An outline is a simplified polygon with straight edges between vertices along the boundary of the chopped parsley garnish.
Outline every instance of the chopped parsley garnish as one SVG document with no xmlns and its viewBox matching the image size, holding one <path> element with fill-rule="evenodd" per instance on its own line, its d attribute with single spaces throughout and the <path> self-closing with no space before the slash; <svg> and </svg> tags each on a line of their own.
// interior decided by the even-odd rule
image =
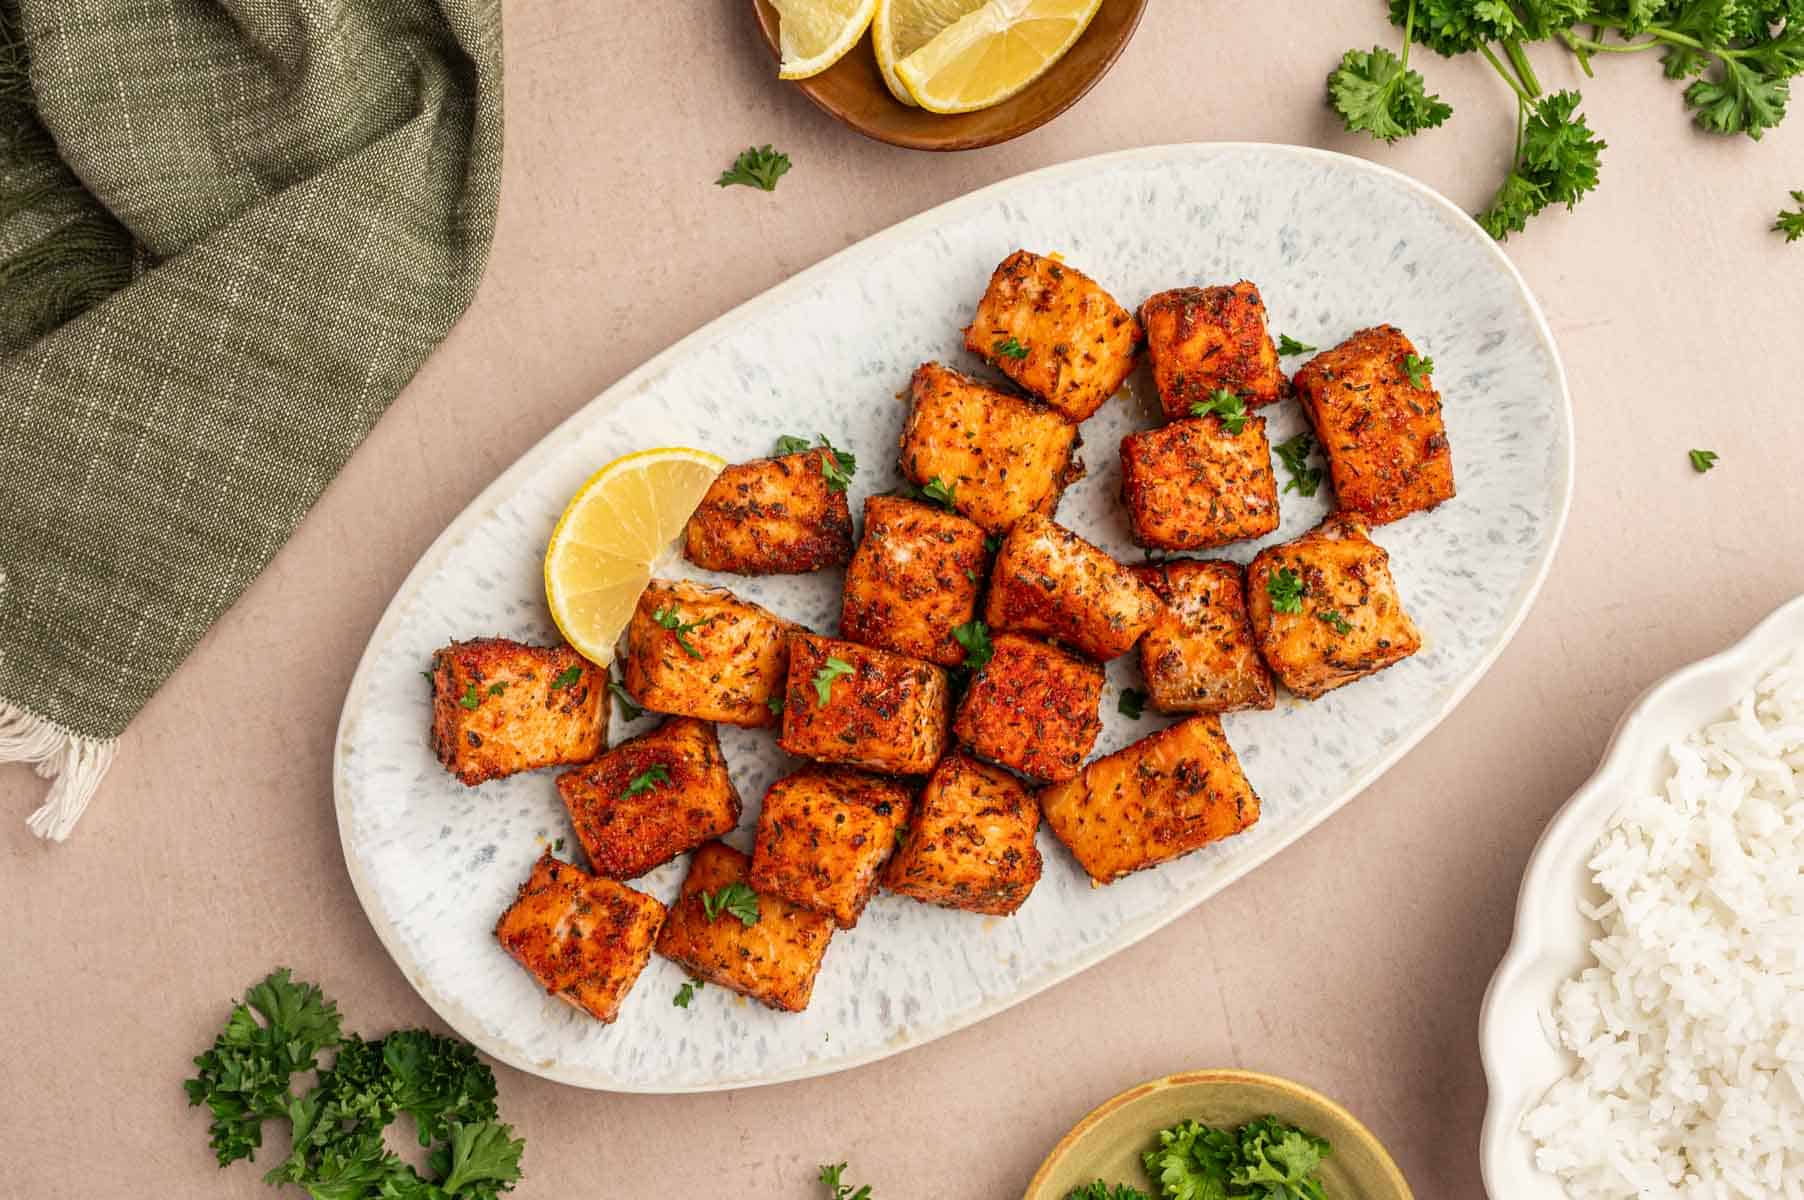
<svg viewBox="0 0 1804 1200">
<path fill-rule="evenodd" d="M 851 452 L 835 448 L 824 434 L 817 434 L 818 445 L 822 452 L 817 459 L 830 491 L 841 492 L 846 490 L 857 469 L 856 456 Z M 812 446 L 806 439 L 790 435 L 782 435 L 776 443 L 776 452 L 779 456 L 807 452 Z"/>
<path fill-rule="evenodd" d="M 644 709 L 635 702 L 620 680 L 610 677 L 608 688 L 618 702 L 622 719 L 629 722 L 637 720 L 644 715 Z"/>
<path fill-rule="evenodd" d="M 785 701 L 782 697 L 772 696 L 766 699 L 766 706 L 773 715 L 779 716 L 783 715 L 785 708 Z"/>
<path fill-rule="evenodd" d="M 1266 1115 L 1236 1127 L 1213 1127 L 1191 1119 L 1159 1132 L 1153 1147 L 1142 1154 L 1142 1164 L 1150 1178 L 1157 1181 L 1164 1196 L 1216 1200 L 1243 1197 L 1247 1200 L 1323 1200 L 1327 1196 L 1318 1173 L 1322 1160 L 1332 1152 L 1328 1142 Z M 1089 1194 L 1073 1193 L 1084 1200 L 1119 1200 L 1093 1187 Z"/>
<path fill-rule="evenodd" d="M 963 573 L 969 582 L 976 583 L 978 579 L 976 572 L 969 568 L 965 568 Z"/>
<path fill-rule="evenodd" d="M 819 1182 L 831 1189 L 830 1200 L 872 1200 L 870 1185 L 863 1185 L 854 1190 L 852 1186 L 841 1182 L 842 1174 L 848 1165 L 842 1162 L 837 1164 L 820 1166 Z"/>
<path fill-rule="evenodd" d="M 997 534 L 990 534 L 985 536 L 983 543 L 986 552 L 993 555 L 999 551 L 1003 540 L 1001 535 Z"/>
<path fill-rule="evenodd" d="M 824 707 L 830 702 L 832 685 L 839 678 L 853 673 L 854 667 L 849 663 L 836 657 L 828 657 L 823 665 L 816 673 L 812 681 L 817 693 L 817 707 Z"/>
<path fill-rule="evenodd" d="M 1018 360 L 1023 360 L 1028 357 L 1029 349 L 1014 336 L 996 339 L 993 346 L 994 353 L 998 356 Z"/>
<path fill-rule="evenodd" d="M 1148 1194 L 1128 1184 L 1119 1184 L 1111 1188 L 1101 1180 L 1096 1180 L 1090 1184 L 1078 1187 L 1067 1194 L 1066 1200 L 1154 1200 Z"/>
<path fill-rule="evenodd" d="M 504 681 L 500 681 L 491 684 L 487 690 L 488 696 L 500 696 L 506 691 L 508 684 Z"/>
<path fill-rule="evenodd" d="M 1298 613 L 1302 611 L 1302 596 L 1306 593 L 1303 583 L 1297 572 L 1288 567 L 1283 567 L 1267 573 L 1266 580 L 1266 589 L 1274 611 L 1281 613 Z"/>
<path fill-rule="evenodd" d="M 655 765 L 633 777 L 621 795 L 622 799 L 647 792 L 660 784 L 669 782 L 669 771 L 665 765 Z"/>
<path fill-rule="evenodd" d="M 704 985 L 702 981 L 696 980 L 688 980 L 683 983 L 673 999 L 673 1005 L 680 1008 L 687 1009 L 697 993 Z"/>
<path fill-rule="evenodd" d="M 786 153 L 775 151 L 769 143 L 761 147 L 749 147 L 738 155 L 731 167 L 723 171 L 716 181 L 717 186 L 724 187 L 735 185 L 754 187 L 768 192 L 774 191 L 780 178 L 790 170 L 791 162 Z"/>
<path fill-rule="evenodd" d="M 1421 357 L 1412 353 L 1405 356 L 1403 367 L 1413 386 L 1419 389 L 1426 389 L 1430 386 L 1426 378 L 1434 369 L 1434 360 L 1430 357 Z"/>
<path fill-rule="evenodd" d="M 652 619 L 656 624 L 671 632 L 680 648 L 690 657 L 700 659 L 703 655 L 688 641 L 687 634 L 712 622 L 716 617 L 711 616 L 692 622 L 682 622 L 679 612 L 672 605 L 662 605 L 652 613 Z"/>
<path fill-rule="evenodd" d="M 1323 609 L 1316 614 L 1319 620 L 1333 628 L 1339 635 L 1345 635 L 1352 631 L 1353 627 L 1339 611 L 1334 609 Z"/>
<path fill-rule="evenodd" d="M 986 624 L 981 620 L 973 620 L 954 627 L 952 631 L 953 638 L 966 652 L 961 666 L 972 671 L 981 670 L 992 658 L 994 650 Z"/>
<path fill-rule="evenodd" d="M 550 686 L 552 690 L 562 690 L 574 685 L 582 678 L 584 668 L 579 665 L 572 665 L 561 672 L 553 679 Z"/>
<path fill-rule="evenodd" d="M 1315 447 L 1314 439 L 1308 431 L 1302 431 L 1273 448 L 1290 477 L 1283 490 L 1287 493 L 1294 490 L 1304 497 L 1311 497 L 1315 495 L 1324 476 L 1322 469 L 1309 465 L 1308 460 Z"/>
<path fill-rule="evenodd" d="M 1718 453 L 1710 450 L 1693 449 L 1688 452 L 1689 461 L 1695 472 L 1702 473 L 1711 470 L 1719 459 Z"/>
<path fill-rule="evenodd" d="M 565 837 L 559 836 L 553 843 L 552 848 L 555 853 L 560 853 L 564 850 L 566 843 Z"/>
<path fill-rule="evenodd" d="M 900 850 L 904 844 L 910 832 L 910 827 L 906 825 L 901 825 L 896 828 L 895 833 L 895 846 L 897 850 Z"/>
<path fill-rule="evenodd" d="M 951 511 L 956 505 L 956 481 L 949 485 L 936 476 L 920 489 L 920 493 L 923 498 L 940 504 Z"/>
<path fill-rule="evenodd" d="M 745 927 L 756 925 L 760 917 L 757 894 L 745 883 L 738 881 L 725 885 L 713 893 L 702 890 L 699 894 L 707 921 L 713 922 L 724 912 L 739 919 Z"/>
<path fill-rule="evenodd" d="M 1225 431 L 1232 435 L 1239 435 L 1244 428 L 1248 417 L 1242 397 L 1226 389 L 1216 389 L 1207 400 L 1194 402 L 1190 409 L 1191 416 L 1200 417 L 1212 414 L 1218 416 Z"/>
<path fill-rule="evenodd" d="M 1143 716 L 1146 694 L 1138 689 L 1126 688 L 1121 691 L 1118 700 L 1117 711 L 1123 716 L 1136 720 Z"/>
<path fill-rule="evenodd" d="M 1277 345 L 1278 353 L 1282 356 L 1290 356 L 1317 351 L 1316 346 L 1303 343 L 1286 334 L 1281 334 Z"/>
<path fill-rule="evenodd" d="M 475 710 L 481 703 L 476 684 L 472 681 L 460 701 L 461 706 L 468 710 Z"/>
</svg>

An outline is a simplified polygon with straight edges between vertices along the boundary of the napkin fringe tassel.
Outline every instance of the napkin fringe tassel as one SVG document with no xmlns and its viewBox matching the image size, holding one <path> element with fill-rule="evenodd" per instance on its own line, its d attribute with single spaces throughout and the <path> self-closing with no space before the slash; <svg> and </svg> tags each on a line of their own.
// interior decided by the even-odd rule
<svg viewBox="0 0 1804 1200">
<path fill-rule="evenodd" d="M 28 828 L 40 838 L 61 842 L 69 836 L 109 769 L 117 749 L 117 740 L 84 737 L 9 703 L 0 700 L 0 762 L 29 762 L 41 777 L 53 780 L 43 804 L 27 819 Z"/>
</svg>

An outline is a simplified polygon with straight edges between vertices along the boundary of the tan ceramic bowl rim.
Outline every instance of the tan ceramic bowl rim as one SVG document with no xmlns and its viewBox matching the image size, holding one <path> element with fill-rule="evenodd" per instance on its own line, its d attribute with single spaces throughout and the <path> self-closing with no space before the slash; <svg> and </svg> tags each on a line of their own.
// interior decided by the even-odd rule
<svg viewBox="0 0 1804 1200">
<path fill-rule="evenodd" d="M 1327 1112 L 1351 1131 L 1355 1139 L 1363 1143 L 1386 1174 L 1398 1195 L 1407 1197 L 1413 1194 L 1400 1170 L 1383 1145 L 1363 1124 L 1341 1105 L 1309 1087 L 1281 1077 L 1235 1068 L 1214 1068 L 1177 1073 L 1135 1085 L 1104 1101 L 1075 1124 L 1048 1154 L 1028 1184 L 1023 1200 L 1035 1200 L 1036 1193 L 1078 1140 L 1119 1109 L 1156 1091 L 1195 1084 L 1212 1083 L 1234 1086 L 1259 1085 L 1290 1092 L 1311 1107 Z"/>
</svg>

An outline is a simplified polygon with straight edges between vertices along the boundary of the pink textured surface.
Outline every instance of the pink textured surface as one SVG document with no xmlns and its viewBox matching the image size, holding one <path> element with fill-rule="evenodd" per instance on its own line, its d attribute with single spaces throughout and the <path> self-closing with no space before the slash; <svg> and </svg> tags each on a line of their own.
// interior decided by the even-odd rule
<svg viewBox="0 0 1804 1200">
<path fill-rule="evenodd" d="M 545 0 L 508 6 L 508 167 L 494 260 L 476 305 L 276 561 L 128 733 L 107 789 L 68 845 L 42 846 L 22 826 L 40 786 L 24 769 L 0 767 L 0 876 L 8 917 L 0 937 L 0 1128 L 55 1130 L 57 1151 L 14 1162 L 3 1191 L 40 1200 L 110 1196 L 271 1196 L 255 1168 L 213 1168 L 201 1113 L 185 1108 L 178 1082 L 223 1018 L 225 1001 L 278 962 L 320 981 L 365 1033 L 431 1019 L 363 921 L 339 853 L 329 785 L 334 724 L 354 664 L 388 598 L 420 552 L 477 491 L 566 414 L 676 338 L 836 249 L 942 200 L 1030 168 L 1127 145 L 1216 138 L 1301 142 L 1376 157 L 1476 208 L 1499 179 L 1511 136 L 1508 94 L 1480 61 L 1419 63 L 1458 114 L 1451 126 L 1392 149 L 1336 132 L 1320 82 L 1343 48 L 1394 40 L 1377 6 L 1156 4 L 1115 71 L 1074 111 L 1016 143 L 952 157 L 927 157 L 859 140 L 777 83 L 741 0 L 639 8 L 629 33 L 602 4 Z M 1509 244 L 1559 336 L 1577 407 L 1580 469 L 1568 537 L 1536 609 L 1507 652 L 1456 713 L 1375 787 L 1279 858 L 1144 944 L 998 1017 L 922 1049 L 845 1075 L 746 1093 L 660 1098 L 581 1093 L 499 1068 L 503 1112 L 529 1136 L 525 1198 L 571 1189 L 608 1200 L 672 1195 L 701 1183 L 753 1198 L 816 1198 L 815 1163 L 847 1158 L 880 1199 L 990 1200 L 1017 1195 L 1046 1149 L 1091 1106 L 1133 1082 L 1191 1067 L 1238 1065 L 1295 1077 L 1342 1101 L 1386 1142 L 1421 1196 L 1480 1197 L 1476 1144 L 1485 1095 L 1475 1046 L 1478 1000 L 1508 937 L 1518 876 L 1544 820 L 1590 772 L 1622 707 L 1653 679 L 1724 644 L 1804 585 L 1804 409 L 1788 348 L 1804 315 L 1804 250 L 1763 232 L 1804 160 L 1804 118 L 1756 145 L 1695 135 L 1652 61 L 1601 62 L 1586 108 L 1608 142 L 1604 186 L 1575 213 L 1549 215 Z M 744 144 L 771 141 L 797 164 L 773 196 L 710 182 Z M 1718 449 L 1722 465 L 1698 478 L 1684 461 L 1689 447 Z M 1581 83 L 1565 60 L 1542 56 L 1548 86 Z"/>
</svg>

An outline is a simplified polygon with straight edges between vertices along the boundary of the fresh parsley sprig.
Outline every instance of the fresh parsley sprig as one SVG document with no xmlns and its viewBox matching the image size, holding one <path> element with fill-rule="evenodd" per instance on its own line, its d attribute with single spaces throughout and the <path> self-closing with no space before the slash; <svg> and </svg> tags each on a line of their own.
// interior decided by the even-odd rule
<svg viewBox="0 0 1804 1200">
<path fill-rule="evenodd" d="M 986 623 L 978 618 L 954 627 L 951 633 L 954 639 L 966 652 L 960 666 L 973 672 L 980 670 L 993 658 L 994 650 Z"/>
<path fill-rule="evenodd" d="M 1324 476 L 1323 469 L 1309 465 L 1309 458 L 1315 447 L 1314 439 L 1308 431 L 1302 431 L 1274 447 L 1275 452 L 1290 477 L 1282 490 L 1287 493 L 1295 490 L 1301 497 L 1314 497 Z"/>
<path fill-rule="evenodd" d="M 1434 360 L 1430 357 L 1422 357 L 1410 352 L 1405 356 L 1402 365 L 1413 386 L 1418 389 L 1425 390 L 1430 386 L 1428 379 L 1434 368 Z"/>
<path fill-rule="evenodd" d="M 824 434 L 817 434 L 818 445 L 822 452 L 819 456 L 820 468 L 830 491 L 841 492 L 846 490 L 857 470 L 857 460 L 853 453 L 835 448 Z M 785 434 L 776 442 L 776 452 L 779 456 L 801 453 L 812 449 L 807 439 Z"/>
<path fill-rule="evenodd" d="M 711 893 L 705 890 L 699 893 L 706 919 L 712 924 L 723 912 L 739 919 L 744 926 L 750 927 L 758 923 L 760 917 L 758 896 L 746 883 L 736 881 L 725 885 Z"/>
<path fill-rule="evenodd" d="M 1266 576 L 1265 587 L 1274 611 L 1280 613 L 1300 613 L 1302 609 L 1302 598 L 1306 592 L 1305 585 L 1297 572 L 1289 567 L 1282 567 L 1274 571 L 1269 571 Z"/>
<path fill-rule="evenodd" d="M 1068 1193 L 1066 1200 L 1154 1200 L 1148 1194 L 1128 1184 L 1120 1184 L 1110 1189 L 1101 1179 L 1090 1184 L 1079 1187 Z"/>
<path fill-rule="evenodd" d="M 669 769 L 663 765 L 653 765 L 632 778 L 620 795 L 621 799 L 645 793 L 661 784 L 670 782 Z"/>
<path fill-rule="evenodd" d="M 1316 346 L 1300 342 L 1287 334 L 1281 334 L 1277 346 L 1277 350 L 1280 356 L 1291 356 L 1314 352 L 1318 349 Z"/>
<path fill-rule="evenodd" d="M 769 143 L 761 147 L 749 147 L 738 155 L 733 164 L 717 178 L 716 185 L 722 187 L 737 185 L 753 187 L 767 192 L 774 191 L 780 178 L 791 169 L 791 161 L 786 153 L 775 151 Z"/>
<path fill-rule="evenodd" d="M 1478 53 L 1517 97 L 1516 138 L 1512 166 L 1479 221 L 1498 240 L 1523 230 L 1534 216 L 1557 203 L 1572 207 L 1597 186 L 1603 141 L 1588 127 L 1577 91 L 1544 92 L 1525 47 L 1545 41 L 1570 52 L 1588 77 L 1599 59 L 1658 51 L 1667 78 L 1684 84 L 1683 101 L 1700 129 L 1720 135 L 1742 134 L 1756 141 L 1785 118 L 1791 81 L 1804 72 L 1804 12 L 1794 0 L 1386 0 L 1391 23 L 1404 31 L 1405 51 L 1401 60 L 1387 51 L 1349 52 L 1328 79 L 1328 101 L 1347 128 L 1389 141 L 1440 125 L 1451 113 L 1408 68 L 1408 46 L 1421 45 L 1443 56 Z"/>
<path fill-rule="evenodd" d="M 821 1165 L 818 1181 L 830 1189 L 830 1200 L 873 1200 L 870 1185 L 859 1186 L 856 1190 L 850 1185 L 841 1182 L 843 1173 L 847 1167 L 847 1163 L 842 1162 L 837 1164 Z"/>
<path fill-rule="evenodd" d="M 936 475 L 923 486 L 906 489 L 911 498 L 939 504 L 949 511 L 955 511 L 957 480 L 949 484 Z"/>
<path fill-rule="evenodd" d="M 1190 413 L 1194 418 L 1212 414 L 1218 417 L 1224 430 L 1231 435 L 1238 435 L 1243 431 L 1248 417 L 1243 398 L 1235 393 L 1224 388 L 1218 388 L 1205 400 L 1195 402 L 1191 405 Z"/>
<path fill-rule="evenodd" d="M 687 638 L 687 634 L 708 624 L 715 620 L 715 615 L 691 622 L 683 622 L 676 606 L 665 604 L 653 611 L 652 618 L 654 623 L 671 632 L 677 643 L 684 653 L 693 658 L 700 659 L 702 655 Z"/>
</svg>

